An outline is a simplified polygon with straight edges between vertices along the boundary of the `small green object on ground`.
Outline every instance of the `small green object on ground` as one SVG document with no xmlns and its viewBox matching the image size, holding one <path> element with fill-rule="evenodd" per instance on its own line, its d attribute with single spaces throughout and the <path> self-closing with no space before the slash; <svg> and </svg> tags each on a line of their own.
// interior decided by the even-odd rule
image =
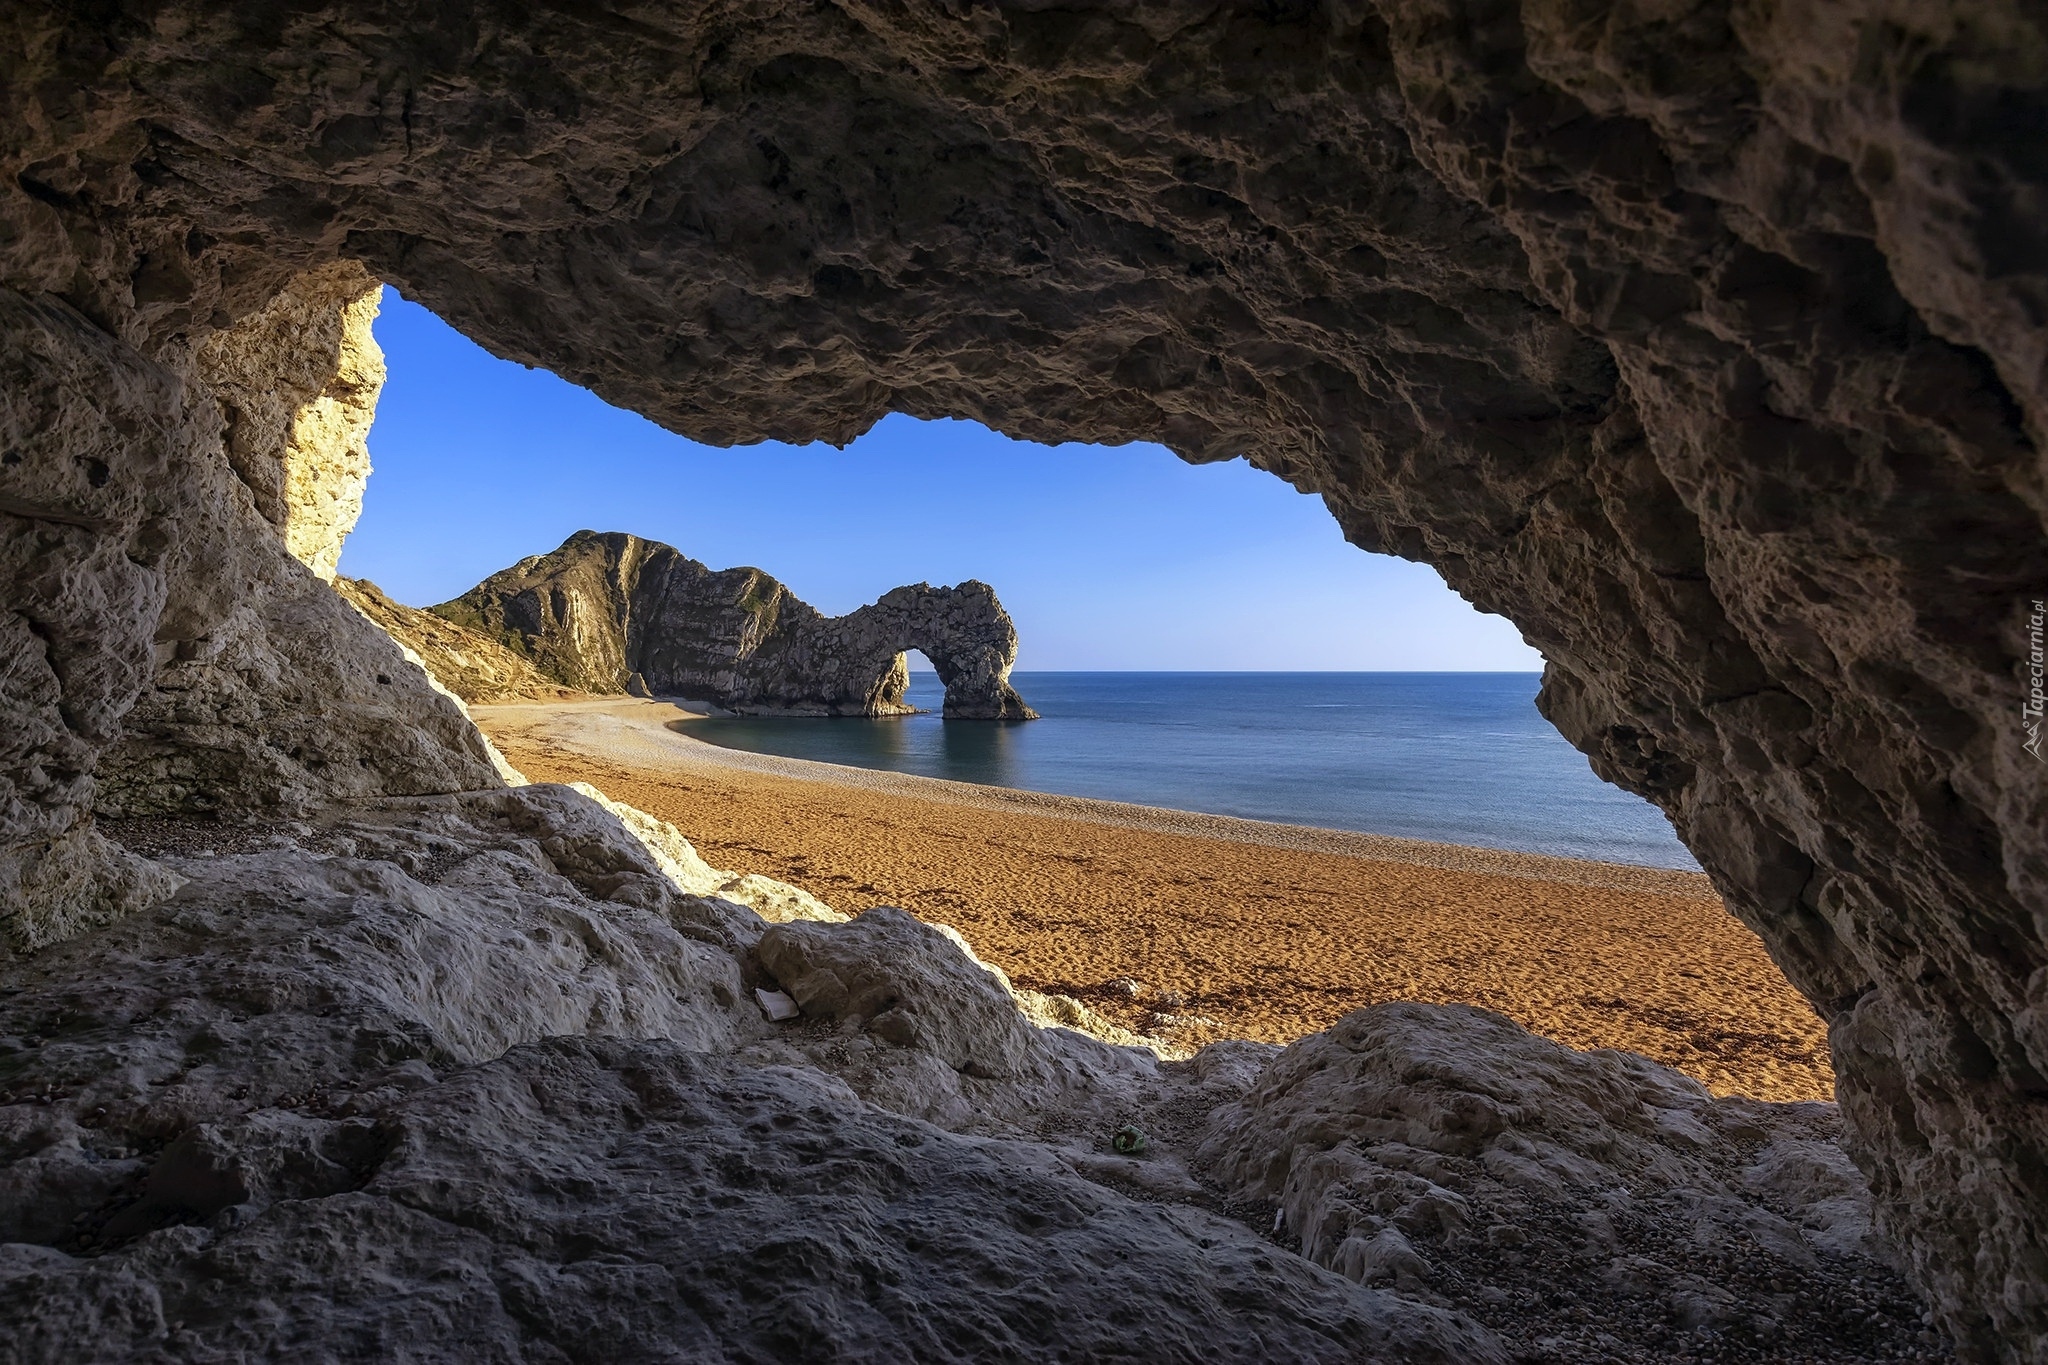
<svg viewBox="0 0 2048 1365">
<path fill-rule="evenodd" d="M 1118 1153 L 1124 1155 L 1136 1155 L 1144 1151 L 1147 1145 L 1147 1139 L 1143 1132 L 1134 1125 L 1126 1124 L 1115 1131 L 1112 1136 L 1112 1147 Z"/>
</svg>

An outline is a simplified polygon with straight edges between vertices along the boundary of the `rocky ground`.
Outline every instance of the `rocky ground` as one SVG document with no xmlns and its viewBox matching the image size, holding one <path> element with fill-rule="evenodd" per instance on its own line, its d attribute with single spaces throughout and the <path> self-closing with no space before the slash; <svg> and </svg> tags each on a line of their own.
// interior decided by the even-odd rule
<svg viewBox="0 0 2048 1365">
<path fill-rule="evenodd" d="M 673 829 L 582 789 L 542 786 L 366 805 L 324 821 L 245 826 L 164 819 L 107 826 L 184 881 L 171 899 L 135 917 L 0 967 L 0 1313 L 0 1361 L 342 1359 L 557 1361 L 598 1356 L 742 1360 L 1863 1361 L 1944 1358 L 1871 1233 L 1867 1192 L 1838 1147 L 1832 1106 L 1728 1100 L 1630 1053 L 1574 1052 L 1478 1008 L 1379 1005 L 1287 1048 L 1230 1041 L 1166 1063 L 1071 1002 L 1019 995 L 953 935 L 885 906 L 849 920 L 793 888 L 710 869 Z M 771 1024 L 754 992 L 792 995 L 802 1016 Z"/>
</svg>

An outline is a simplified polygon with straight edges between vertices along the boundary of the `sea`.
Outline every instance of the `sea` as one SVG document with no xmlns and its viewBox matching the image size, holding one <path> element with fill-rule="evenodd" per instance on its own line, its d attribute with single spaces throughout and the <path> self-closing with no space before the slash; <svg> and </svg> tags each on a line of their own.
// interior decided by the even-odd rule
<svg viewBox="0 0 2048 1365">
<path fill-rule="evenodd" d="M 943 690 L 934 673 L 913 672 L 907 700 L 926 714 L 879 719 L 715 717 L 677 727 L 699 739 L 735 749 L 1004 787 L 1311 826 L 1673 869 L 1699 867 L 1656 807 L 1595 777 L 1586 761 L 1536 710 L 1536 673 L 1350 673 L 1016 672 L 1011 681 L 1042 719 L 1024 724 L 942 720 Z"/>
</svg>

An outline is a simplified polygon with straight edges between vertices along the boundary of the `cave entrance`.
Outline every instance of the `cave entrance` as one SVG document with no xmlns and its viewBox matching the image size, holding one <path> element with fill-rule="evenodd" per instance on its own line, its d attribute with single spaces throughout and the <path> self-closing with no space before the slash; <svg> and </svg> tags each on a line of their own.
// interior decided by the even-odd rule
<svg viewBox="0 0 2048 1365">
<path fill-rule="evenodd" d="M 391 371 L 369 444 L 377 471 L 342 567 L 432 605 L 586 527 L 636 537 L 593 556 L 588 578 L 605 584 L 667 542 L 717 583 L 731 619 L 769 639 L 776 622 L 812 608 L 840 619 L 924 582 L 986 581 L 1016 618 L 1017 691 L 1050 717 L 1028 725 L 951 723 L 922 626 L 879 636 L 863 677 L 887 676 L 900 659 L 912 715 L 870 720 L 752 699 L 744 714 L 690 723 L 686 732 L 718 746 L 892 774 L 1046 794 L 1044 806 L 1018 806 L 1017 853 L 991 853 L 1007 826 L 916 799 L 888 821 L 924 833 L 904 847 L 863 846 L 932 894 L 910 908 L 946 922 L 970 917 L 1013 945 L 1012 969 L 1062 983 L 1143 1029 L 1150 1011 L 1101 993 L 1112 980 L 1141 979 L 1200 1003 L 1193 1029 L 1282 1040 L 1377 1000 L 1417 995 L 1489 1005 L 1567 1042 L 1638 1050 L 1723 1086 L 1789 1098 L 1820 1098 L 1829 1084 L 1817 1023 L 1743 929 L 1729 920 L 1656 809 L 1598 779 L 1533 706 L 1541 660 L 1504 621 L 1471 609 L 1429 568 L 1350 546 L 1323 505 L 1242 462 L 1190 466 L 1159 446 L 1030 445 L 972 423 L 886 418 L 846 448 L 766 444 L 735 453 L 684 441 L 557 378 L 495 361 L 424 310 L 388 295 L 377 325 Z M 1719 1031 L 1780 1041 L 1734 1061 L 1699 1049 L 1697 980 L 1735 973 L 1749 985 Z M 1432 842 L 1431 872 L 1363 878 L 1348 840 L 1390 835 Z M 644 636 L 620 644 L 653 693 L 698 696 L 673 676 L 690 661 Z M 1044 822 L 1068 798 L 1088 817 L 1151 822 L 1126 849 Z M 1273 852 L 1249 826 L 1207 839 L 1202 821 L 1250 818 L 1316 846 Z M 1629 952 L 1585 941 L 1588 920 L 1629 926 Z M 1605 866 L 1549 882 L 1557 854 Z M 703 814 L 682 803 L 660 811 L 686 830 Z M 1417 925 L 1454 926 L 1439 944 Z"/>
</svg>

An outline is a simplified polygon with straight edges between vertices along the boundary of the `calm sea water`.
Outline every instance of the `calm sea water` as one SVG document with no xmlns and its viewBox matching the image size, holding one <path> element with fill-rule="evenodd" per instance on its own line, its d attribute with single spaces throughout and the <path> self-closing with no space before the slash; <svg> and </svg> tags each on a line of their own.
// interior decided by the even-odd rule
<svg viewBox="0 0 2048 1365">
<path fill-rule="evenodd" d="M 986 784 L 1282 822 L 1670 868 L 1697 868 L 1658 809 L 1604 782 L 1534 708 L 1538 674 L 1017 673 L 1012 682 L 1043 719 L 1022 725 L 940 720 L 943 691 L 932 673 L 913 673 L 909 701 L 932 714 L 882 719 L 715 718 L 687 724 L 686 734 L 737 749 Z"/>
</svg>

